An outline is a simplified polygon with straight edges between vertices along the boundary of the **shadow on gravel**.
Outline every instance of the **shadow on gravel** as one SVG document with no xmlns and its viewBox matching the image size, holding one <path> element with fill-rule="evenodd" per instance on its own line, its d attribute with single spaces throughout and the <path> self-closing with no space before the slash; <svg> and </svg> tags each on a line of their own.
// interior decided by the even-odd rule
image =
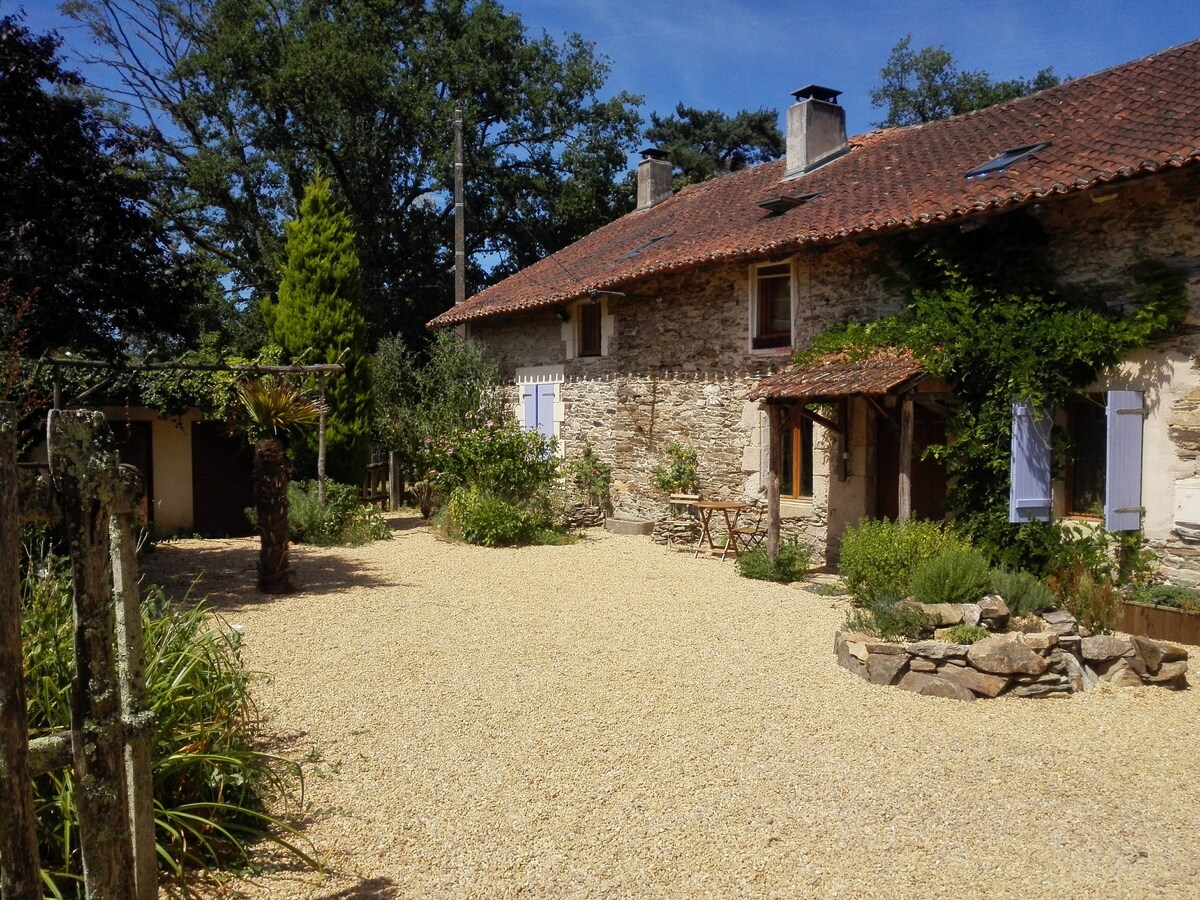
<svg viewBox="0 0 1200 900">
<path fill-rule="evenodd" d="M 426 526 L 430 523 L 418 514 L 408 515 L 398 514 L 395 516 L 387 515 L 386 520 L 391 528 L 395 532 L 405 532 L 415 530 Z"/>
<path fill-rule="evenodd" d="M 246 540 L 237 542 L 221 541 L 185 546 L 162 546 L 142 560 L 143 584 L 159 584 L 172 601 L 193 603 L 205 599 L 218 610 L 241 608 L 272 602 L 279 596 L 260 593 L 256 588 L 257 542 Z M 293 544 L 291 563 L 293 583 L 297 593 L 328 595 L 368 588 L 403 588 L 411 585 L 383 578 L 335 550 Z"/>
<path fill-rule="evenodd" d="M 321 900 L 370 900 L 370 898 L 393 898 L 399 896 L 398 888 L 393 880 L 388 878 L 368 878 L 356 885 L 330 894 L 322 895 Z"/>
</svg>

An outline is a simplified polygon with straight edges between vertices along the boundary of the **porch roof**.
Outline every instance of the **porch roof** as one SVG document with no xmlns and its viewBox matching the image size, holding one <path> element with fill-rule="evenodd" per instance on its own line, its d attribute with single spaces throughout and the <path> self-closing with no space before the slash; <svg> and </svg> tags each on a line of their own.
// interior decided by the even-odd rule
<svg viewBox="0 0 1200 900">
<path fill-rule="evenodd" d="M 883 395 L 896 392 L 918 381 L 926 375 L 926 371 L 908 351 L 881 351 L 866 357 L 843 352 L 824 355 L 806 363 L 790 366 L 780 372 L 760 380 L 751 391 L 750 399 L 770 402 L 839 399 L 855 395 Z"/>
</svg>

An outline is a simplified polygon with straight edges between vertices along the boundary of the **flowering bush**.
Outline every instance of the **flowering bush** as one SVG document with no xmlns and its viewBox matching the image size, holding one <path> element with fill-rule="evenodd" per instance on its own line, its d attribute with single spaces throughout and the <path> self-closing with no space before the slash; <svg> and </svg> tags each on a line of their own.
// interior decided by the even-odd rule
<svg viewBox="0 0 1200 900">
<path fill-rule="evenodd" d="M 525 432 L 513 417 L 488 416 L 487 411 L 480 411 L 457 433 L 426 440 L 430 477 L 442 495 L 448 497 L 458 488 L 475 487 L 509 503 L 541 503 L 560 474 L 560 462 L 554 452 L 554 443 L 535 431 Z"/>
<path fill-rule="evenodd" d="M 598 458 L 589 443 L 585 443 L 578 457 L 567 466 L 569 476 L 576 489 L 594 506 L 607 506 L 609 498 L 609 489 L 612 478 L 612 467 Z"/>
</svg>

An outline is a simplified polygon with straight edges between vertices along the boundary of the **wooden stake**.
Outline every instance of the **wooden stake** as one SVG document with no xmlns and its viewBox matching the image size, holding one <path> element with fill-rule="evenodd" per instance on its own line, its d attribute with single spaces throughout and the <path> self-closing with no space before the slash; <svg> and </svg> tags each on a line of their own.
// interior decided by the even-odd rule
<svg viewBox="0 0 1200 900">
<path fill-rule="evenodd" d="M 325 373 L 318 373 L 319 397 L 320 406 L 319 419 L 318 452 L 318 498 L 320 505 L 324 506 L 326 497 L 325 488 L 326 466 L 326 419 L 327 411 L 325 385 Z"/>
<path fill-rule="evenodd" d="M 769 443 L 768 464 L 766 475 L 768 518 L 767 541 L 767 554 L 770 559 L 775 560 L 779 552 L 781 525 L 779 486 L 779 469 L 781 464 L 780 443 L 781 438 L 780 431 L 783 420 L 782 412 L 777 404 L 767 404 L 768 420 L 768 439 Z"/>
<path fill-rule="evenodd" d="M 15 423 L 11 404 L 0 404 L 0 896 L 7 900 L 40 900 L 42 892 L 34 810 L 28 761 L 28 730 L 20 629 L 19 536 Z"/>
</svg>

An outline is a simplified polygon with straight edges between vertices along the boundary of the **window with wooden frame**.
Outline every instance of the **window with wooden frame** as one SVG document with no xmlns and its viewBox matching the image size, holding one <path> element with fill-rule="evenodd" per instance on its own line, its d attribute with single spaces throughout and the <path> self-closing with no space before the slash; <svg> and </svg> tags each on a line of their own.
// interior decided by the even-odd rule
<svg viewBox="0 0 1200 900">
<path fill-rule="evenodd" d="M 752 276 L 752 336 L 751 345 L 753 349 L 790 348 L 792 340 L 792 267 L 790 263 L 755 266 Z"/>
<path fill-rule="evenodd" d="M 805 499 L 812 497 L 814 472 L 813 458 L 814 436 L 812 419 L 801 418 L 785 429 L 780 442 L 780 498 Z"/>
<path fill-rule="evenodd" d="M 578 357 L 593 357 L 602 355 L 602 306 L 600 302 L 585 303 L 578 308 L 579 333 L 578 342 Z"/>
<path fill-rule="evenodd" d="M 1104 394 L 1085 394 L 1071 399 L 1066 406 L 1066 429 L 1069 447 L 1063 474 L 1065 511 L 1069 515 L 1101 517 L 1104 508 L 1106 484 L 1107 419 Z"/>
</svg>

